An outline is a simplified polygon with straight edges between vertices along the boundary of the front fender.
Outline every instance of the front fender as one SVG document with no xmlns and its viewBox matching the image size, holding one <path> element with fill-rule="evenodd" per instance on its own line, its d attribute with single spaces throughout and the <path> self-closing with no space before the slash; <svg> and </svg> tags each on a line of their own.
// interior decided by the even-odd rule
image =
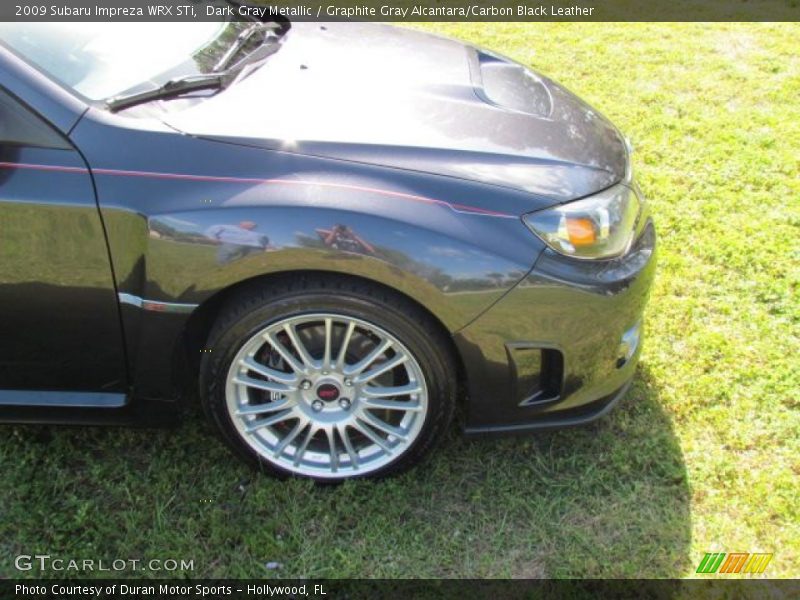
<svg viewBox="0 0 800 600">
<path fill-rule="evenodd" d="M 425 228 L 371 215 L 333 209 L 259 206 L 226 208 L 156 215 L 148 217 L 129 211 L 103 209 L 120 292 L 155 302 L 173 303 L 188 307 L 199 306 L 238 283 L 275 274 L 302 271 L 318 271 L 354 275 L 386 285 L 414 299 L 436 316 L 450 332 L 457 331 L 497 301 L 526 274 L 530 265 L 492 254 L 478 245 Z M 172 396 L 175 382 L 170 371 L 189 313 L 154 312 L 123 305 L 123 316 L 130 367 L 135 390 L 139 396 L 160 398 Z M 233 242 L 238 230 L 244 231 L 238 244 Z"/>
<path fill-rule="evenodd" d="M 525 275 L 532 263 L 526 264 L 487 251 L 483 244 L 476 244 L 433 230 L 372 215 L 328 208 L 235 206 L 227 208 L 152 216 L 148 221 L 143 263 L 146 271 L 140 279 L 143 297 L 157 301 L 200 304 L 221 291 L 243 281 L 272 274 L 311 270 L 354 275 L 381 283 L 413 298 L 428 309 L 451 331 L 459 329 L 496 301 Z"/>
</svg>

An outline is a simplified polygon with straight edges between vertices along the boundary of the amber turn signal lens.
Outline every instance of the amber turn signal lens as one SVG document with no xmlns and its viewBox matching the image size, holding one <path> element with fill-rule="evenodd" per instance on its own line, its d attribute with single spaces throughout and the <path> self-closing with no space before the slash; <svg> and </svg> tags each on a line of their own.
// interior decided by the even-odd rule
<svg viewBox="0 0 800 600">
<path fill-rule="evenodd" d="M 597 240 L 596 232 L 594 224 L 590 218 L 566 218 L 566 227 L 570 243 L 576 247 L 588 246 L 594 244 Z"/>
</svg>

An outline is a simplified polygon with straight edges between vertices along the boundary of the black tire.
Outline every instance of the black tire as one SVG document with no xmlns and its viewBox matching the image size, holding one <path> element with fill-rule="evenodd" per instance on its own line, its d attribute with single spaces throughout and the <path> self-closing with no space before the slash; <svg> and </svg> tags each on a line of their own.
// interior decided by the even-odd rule
<svg viewBox="0 0 800 600">
<path fill-rule="evenodd" d="M 405 471 L 423 459 L 440 439 L 452 421 L 457 389 L 456 370 L 449 341 L 438 323 L 407 298 L 372 283 L 347 277 L 298 274 L 290 278 L 283 278 L 248 287 L 239 292 L 224 305 L 211 331 L 202 357 L 200 373 L 200 393 L 204 410 L 228 445 L 240 456 L 269 474 L 280 477 L 297 475 L 263 456 L 247 443 L 234 424 L 227 405 L 226 386 L 231 363 L 247 341 L 270 324 L 295 316 L 314 313 L 333 313 L 369 322 L 387 331 L 405 345 L 421 368 L 428 394 L 427 407 L 421 427 L 415 440 L 390 462 L 365 475 L 371 478 L 380 478 Z M 323 478 L 300 474 L 304 477 L 329 482 L 366 476 L 358 473 L 349 473 L 340 477 L 328 475 Z"/>
</svg>

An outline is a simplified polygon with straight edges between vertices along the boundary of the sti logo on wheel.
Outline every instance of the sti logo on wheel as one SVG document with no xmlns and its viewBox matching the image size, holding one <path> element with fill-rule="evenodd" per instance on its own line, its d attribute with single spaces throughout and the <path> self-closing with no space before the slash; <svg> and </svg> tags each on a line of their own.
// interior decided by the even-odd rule
<svg viewBox="0 0 800 600">
<path fill-rule="evenodd" d="M 728 553 L 706 553 L 697 568 L 696 573 L 709 574 L 763 574 L 773 555 L 772 553 Z"/>
<path fill-rule="evenodd" d="M 326 384 L 319 387 L 317 391 L 317 394 L 320 399 L 328 401 L 336 400 L 339 395 L 339 391 L 337 387 L 331 384 Z"/>
</svg>

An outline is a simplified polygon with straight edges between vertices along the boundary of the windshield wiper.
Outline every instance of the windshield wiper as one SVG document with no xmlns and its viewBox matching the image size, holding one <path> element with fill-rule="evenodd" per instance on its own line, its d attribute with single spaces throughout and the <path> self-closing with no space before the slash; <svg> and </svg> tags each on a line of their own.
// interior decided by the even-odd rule
<svg viewBox="0 0 800 600">
<path fill-rule="evenodd" d="M 227 68 L 233 61 L 233 60 L 239 53 L 250 41 L 254 34 L 267 30 L 267 37 L 271 30 L 276 28 L 277 24 L 269 24 L 259 23 L 249 27 L 241 32 L 234 41 L 232 45 L 212 68 L 212 72 L 219 72 Z"/>
<path fill-rule="evenodd" d="M 277 18 L 273 21 L 259 22 L 243 30 L 236 38 L 231 46 L 214 66 L 212 72 L 172 79 L 160 86 L 149 90 L 126 95 L 120 95 L 107 99 L 105 103 L 108 109 L 114 112 L 157 99 L 165 99 L 177 97 L 192 91 L 224 89 L 241 74 L 244 78 L 257 66 L 280 48 L 280 38 L 291 27 L 287 18 Z M 231 67 L 232 60 L 245 48 L 255 33 L 266 32 L 264 41 L 243 59 Z M 239 5 L 235 0 L 227 0 L 230 4 Z"/>
<path fill-rule="evenodd" d="M 163 99 L 176 97 L 192 91 L 209 90 L 217 90 L 225 88 L 236 76 L 228 71 L 222 71 L 215 73 L 189 76 L 170 80 L 158 87 L 140 92 L 127 95 L 122 95 L 110 98 L 105 103 L 108 109 L 114 112 L 157 99 Z"/>
</svg>

